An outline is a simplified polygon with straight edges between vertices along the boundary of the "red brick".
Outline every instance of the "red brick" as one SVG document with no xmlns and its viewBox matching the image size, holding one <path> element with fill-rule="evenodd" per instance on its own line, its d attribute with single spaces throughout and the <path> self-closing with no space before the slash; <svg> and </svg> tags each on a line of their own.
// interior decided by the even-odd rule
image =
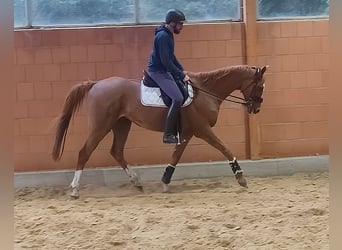
<svg viewBox="0 0 342 250">
<path fill-rule="evenodd" d="M 95 67 L 95 63 L 79 63 L 77 64 L 78 70 L 78 79 L 83 80 L 92 80 L 96 79 Z"/>
<path fill-rule="evenodd" d="M 125 62 L 114 62 L 113 64 L 112 62 L 113 68 L 113 75 L 118 76 L 124 77 L 128 77 L 129 75 L 128 71 L 129 65 L 129 63 Z"/>
<path fill-rule="evenodd" d="M 329 62 L 329 54 L 325 54 L 321 53 L 319 54 L 315 54 L 313 55 L 314 59 L 314 70 L 328 70 Z"/>
<path fill-rule="evenodd" d="M 242 56 L 242 44 L 241 40 L 230 40 L 226 42 L 226 56 L 229 57 L 238 56 Z"/>
<path fill-rule="evenodd" d="M 269 38 L 268 29 L 268 23 L 270 22 L 260 21 L 256 23 L 256 31 L 257 39 L 264 39 Z"/>
<path fill-rule="evenodd" d="M 285 21 L 280 23 L 281 29 L 281 37 L 295 37 L 297 34 L 297 22 L 295 21 Z"/>
<path fill-rule="evenodd" d="M 25 46 L 25 41 L 23 32 L 16 30 L 15 29 L 13 38 L 14 44 L 14 48 L 21 48 Z"/>
<path fill-rule="evenodd" d="M 123 27 L 117 26 L 119 27 L 114 27 L 111 29 L 112 39 L 113 43 L 124 44 L 125 44 L 125 40 L 124 33 L 125 28 Z M 155 31 L 151 30 L 151 32 L 149 32 L 149 34 L 151 37 L 152 40 L 154 37 L 154 32 Z M 150 28 L 152 29 L 153 29 L 154 28 Z"/>
<path fill-rule="evenodd" d="M 94 29 L 94 36 L 96 40 L 95 41 L 96 44 L 112 44 L 113 42 L 112 38 L 112 33 L 111 29 L 105 28 L 97 28 L 99 29 Z"/>
<path fill-rule="evenodd" d="M 209 41 L 209 57 L 225 57 L 226 55 L 226 42 L 224 41 Z"/>
<path fill-rule="evenodd" d="M 198 68 L 197 70 L 201 72 L 204 72 L 213 70 L 217 67 L 215 67 L 216 59 L 214 58 L 203 58 L 199 60 L 198 64 Z"/>
<path fill-rule="evenodd" d="M 21 153 L 25 153 L 29 152 L 29 136 L 15 136 L 14 141 L 14 153 L 16 154 Z"/>
<path fill-rule="evenodd" d="M 316 20 L 318 21 L 313 21 L 313 35 L 316 36 L 328 36 L 329 32 L 329 24 L 328 20 Z"/>
<path fill-rule="evenodd" d="M 41 30 L 41 45 L 45 47 L 58 46 L 61 44 L 60 40 L 60 36 L 59 29 L 53 29 L 51 30 Z"/>
<path fill-rule="evenodd" d="M 52 48 L 52 52 L 53 60 L 54 63 L 66 63 L 70 62 L 69 48 L 67 47 L 55 47 L 57 48 Z"/>
<path fill-rule="evenodd" d="M 38 48 L 35 52 L 35 63 L 40 64 L 52 63 L 52 58 L 50 49 L 46 48 Z"/>
<path fill-rule="evenodd" d="M 275 55 L 289 54 L 289 39 L 287 38 L 280 38 L 278 39 L 273 39 L 273 51 Z"/>
<path fill-rule="evenodd" d="M 281 27 L 279 23 L 277 22 L 268 22 L 267 29 L 267 37 L 270 38 L 280 38 L 281 36 Z"/>
<path fill-rule="evenodd" d="M 198 25 L 194 25 L 190 24 L 189 25 L 185 25 L 183 26 L 183 30 L 181 34 L 177 36 L 175 36 L 175 40 L 177 44 L 177 41 L 197 41 L 198 39 L 198 33 L 199 33 L 198 29 Z M 152 34 L 151 34 L 152 36 L 154 35 Z"/>
<path fill-rule="evenodd" d="M 301 54 L 305 53 L 306 48 L 305 45 L 305 38 L 297 37 L 293 38 L 290 38 L 289 41 L 289 53 L 292 54 Z"/>
<path fill-rule="evenodd" d="M 41 81 L 43 78 L 43 69 L 42 65 L 26 65 L 25 68 L 25 76 L 26 81 L 32 82 L 35 81 Z"/>
<path fill-rule="evenodd" d="M 96 79 L 102 79 L 107 78 L 113 76 L 113 71 L 112 64 L 108 62 L 109 63 L 96 63 Z"/>
<path fill-rule="evenodd" d="M 191 50 L 191 42 L 178 42 L 175 46 L 175 52 L 178 59 L 186 58 L 190 58 L 192 57 Z M 150 48 L 150 52 L 152 51 L 152 47 L 151 46 Z M 152 44 L 150 45 L 152 46 Z"/>
<path fill-rule="evenodd" d="M 34 88 L 32 83 L 20 83 L 18 84 L 17 85 L 17 100 L 22 101 L 34 100 Z"/>
<path fill-rule="evenodd" d="M 61 80 L 78 80 L 78 68 L 76 63 L 71 63 L 73 64 L 61 64 Z"/>
<path fill-rule="evenodd" d="M 136 61 L 138 58 L 138 56 L 139 44 L 135 43 L 128 43 L 130 44 L 126 44 L 123 49 L 123 60 L 126 61 L 132 60 Z"/>
<path fill-rule="evenodd" d="M 67 95 L 70 90 L 70 84 L 67 82 L 55 82 L 53 83 L 52 84 L 52 93 L 53 99 L 61 99 L 65 100 L 65 99 Z"/>
<path fill-rule="evenodd" d="M 25 65 L 15 65 L 14 68 L 14 79 L 15 83 L 24 82 L 26 79 L 25 69 Z"/>
<path fill-rule="evenodd" d="M 293 88 L 302 88 L 307 86 L 307 81 L 306 72 L 291 72 L 291 76 L 290 87 Z"/>
<path fill-rule="evenodd" d="M 47 101 L 36 101 L 28 103 L 28 113 L 29 117 L 33 118 L 38 117 L 45 117 L 49 112 L 48 108 L 48 104 Z"/>
<path fill-rule="evenodd" d="M 232 23 L 231 26 L 231 38 L 234 40 L 241 40 L 242 38 L 244 28 L 242 23 Z"/>
<path fill-rule="evenodd" d="M 36 83 L 34 84 L 34 88 L 35 96 L 36 100 L 50 100 L 52 96 L 52 91 L 51 84 L 48 82 L 44 82 L 42 83 Z"/>
<path fill-rule="evenodd" d="M 23 30 L 19 31 L 16 31 L 21 33 L 23 40 L 23 47 L 29 48 L 36 47 L 40 47 L 42 44 L 42 32 L 38 30 L 33 30 L 25 31 L 27 30 Z"/>
<path fill-rule="evenodd" d="M 217 23 L 219 24 L 214 25 L 215 35 L 215 39 L 218 40 L 227 40 L 231 39 L 232 25 L 233 24 L 227 23 L 221 24 Z"/>
<path fill-rule="evenodd" d="M 308 86 L 311 87 L 319 87 L 324 86 L 323 81 L 323 75 L 321 71 L 308 71 L 307 74 L 307 78 Z"/>
<path fill-rule="evenodd" d="M 70 61 L 73 62 L 87 62 L 87 47 L 83 46 L 71 46 L 70 49 Z"/>
<path fill-rule="evenodd" d="M 15 119 L 22 118 L 27 118 L 28 116 L 28 107 L 27 102 L 16 102 L 14 105 L 14 117 Z"/>
<path fill-rule="evenodd" d="M 274 50 L 273 45 L 274 47 L 273 39 L 260 39 L 258 40 L 257 41 L 257 55 L 272 55 L 272 54 Z"/>
<path fill-rule="evenodd" d="M 151 44 L 146 45 L 145 43 L 145 45 L 141 45 L 141 47 L 138 51 L 138 58 L 139 60 L 143 60 L 147 62 L 150 54 L 152 50 L 151 48 Z"/>
<path fill-rule="evenodd" d="M 47 141 L 46 136 L 42 136 L 36 135 L 38 136 L 30 136 L 29 139 L 29 148 L 30 148 L 29 152 L 43 152 L 45 153 L 50 151 L 50 145 L 47 144 Z"/>
<path fill-rule="evenodd" d="M 54 64 L 48 64 L 43 66 L 43 80 L 46 81 L 53 81 L 60 80 L 61 78 L 61 72 L 60 65 Z"/>
<path fill-rule="evenodd" d="M 191 51 L 193 58 L 204 58 L 208 57 L 209 51 L 208 46 L 208 42 L 204 41 L 200 41 L 196 42 L 192 42 L 192 47 L 191 45 L 192 53 Z"/>
<path fill-rule="evenodd" d="M 284 55 L 283 58 L 283 65 L 282 69 L 285 71 L 297 71 L 298 69 L 298 59 L 296 55 Z"/>
<path fill-rule="evenodd" d="M 93 28 L 85 29 L 79 29 L 75 30 L 74 34 L 77 36 L 77 44 L 74 45 L 92 45 L 96 44 L 96 39 L 95 35 L 94 28 Z"/>
<path fill-rule="evenodd" d="M 106 45 L 104 46 L 105 56 L 105 61 L 109 62 L 114 61 L 121 61 L 123 57 L 123 50 L 122 46 L 117 44 L 112 44 L 114 45 Z"/>
<path fill-rule="evenodd" d="M 75 28 L 76 29 L 61 29 L 59 30 L 60 36 L 60 45 L 65 46 L 79 45 L 78 44 L 78 38 L 79 40 L 78 33 L 79 29 Z"/>
<path fill-rule="evenodd" d="M 206 41 L 211 40 L 216 40 L 215 33 L 215 28 L 216 24 L 204 24 L 199 26 L 198 27 L 198 40 Z"/>
<path fill-rule="evenodd" d="M 32 49 L 22 49 L 18 48 L 16 52 L 17 58 L 17 60 L 16 60 L 18 64 L 34 64 L 35 59 L 34 58 L 34 50 Z"/>
<path fill-rule="evenodd" d="M 17 57 L 16 52 L 17 54 L 16 49 L 14 49 L 13 52 L 13 64 L 16 65 L 17 64 L 16 59 L 17 61 Z"/>
<path fill-rule="evenodd" d="M 316 53 L 320 53 L 322 52 L 322 48 L 321 37 L 306 37 L 305 40 L 305 52 L 308 53 L 312 54 Z"/>
<path fill-rule="evenodd" d="M 315 56 L 312 54 L 305 54 L 303 55 L 298 55 L 298 70 L 301 71 L 315 70 Z"/>
<path fill-rule="evenodd" d="M 297 32 L 298 36 L 302 36 L 306 37 L 314 35 L 313 34 L 313 25 L 312 21 L 297 21 Z"/>
<path fill-rule="evenodd" d="M 102 45 L 89 45 L 87 48 L 88 58 L 88 62 L 103 62 L 105 57 L 104 50 L 104 46 Z"/>
</svg>

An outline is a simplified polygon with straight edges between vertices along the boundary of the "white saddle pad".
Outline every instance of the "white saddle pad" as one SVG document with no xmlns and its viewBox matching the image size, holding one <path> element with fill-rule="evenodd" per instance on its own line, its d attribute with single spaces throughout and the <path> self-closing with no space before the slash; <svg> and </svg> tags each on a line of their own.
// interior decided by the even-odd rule
<svg viewBox="0 0 342 250">
<path fill-rule="evenodd" d="M 147 106 L 162 107 L 166 107 L 161 97 L 161 93 L 159 88 L 157 87 L 149 87 L 145 86 L 141 81 L 141 101 L 142 105 Z M 182 107 L 188 106 L 192 101 L 193 97 L 193 89 L 191 85 L 188 85 L 189 97 L 184 103 Z"/>
</svg>

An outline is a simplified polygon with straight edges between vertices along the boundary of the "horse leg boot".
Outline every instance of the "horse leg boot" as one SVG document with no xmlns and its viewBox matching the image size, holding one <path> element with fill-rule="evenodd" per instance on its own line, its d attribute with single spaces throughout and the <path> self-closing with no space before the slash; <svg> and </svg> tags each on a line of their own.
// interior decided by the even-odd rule
<svg viewBox="0 0 342 250">
<path fill-rule="evenodd" d="M 173 143 L 177 144 L 178 143 L 177 132 L 177 126 L 180 110 L 181 106 L 180 102 L 173 100 L 168 112 L 167 116 L 166 121 L 163 139 L 163 142 L 168 144 Z"/>
<path fill-rule="evenodd" d="M 170 164 L 166 167 L 166 168 L 163 174 L 162 179 L 161 178 L 163 188 L 163 192 L 168 192 L 169 190 L 168 185 L 171 181 L 172 176 L 175 170 L 175 166 L 174 166 Z"/>
<path fill-rule="evenodd" d="M 243 176 L 243 171 L 238 163 L 236 159 L 236 157 L 234 157 L 232 161 L 229 161 L 229 164 L 235 176 L 238 181 L 239 184 L 244 187 L 249 187 L 247 186 L 247 182 L 246 180 Z"/>
</svg>

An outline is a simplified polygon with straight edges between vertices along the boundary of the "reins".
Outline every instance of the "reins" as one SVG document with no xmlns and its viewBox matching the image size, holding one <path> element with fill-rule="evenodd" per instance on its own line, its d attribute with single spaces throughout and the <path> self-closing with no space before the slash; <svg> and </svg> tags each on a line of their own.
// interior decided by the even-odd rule
<svg viewBox="0 0 342 250">
<path fill-rule="evenodd" d="M 227 101 L 239 104 L 245 105 L 247 106 L 248 104 L 249 103 L 244 100 L 246 99 L 233 95 L 230 94 L 227 98 L 222 98 L 206 90 L 194 85 L 191 81 L 186 82 L 191 85 L 191 86 L 199 91 L 204 93 L 221 101 Z M 242 92 L 249 88 L 255 81 L 253 81 L 243 90 L 240 91 Z M 241 101 L 232 100 L 228 99 L 229 97 L 234 98 L 239 100 Z"/>
</svg>

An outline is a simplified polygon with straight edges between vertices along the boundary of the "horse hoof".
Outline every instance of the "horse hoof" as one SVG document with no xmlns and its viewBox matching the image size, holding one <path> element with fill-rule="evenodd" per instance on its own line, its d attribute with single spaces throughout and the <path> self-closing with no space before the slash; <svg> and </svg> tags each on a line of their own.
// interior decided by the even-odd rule
<svg viewBox="0 0 342 250">
<path fill-rule="evenodd" d="M 244 177 L 242 172 L 240 172 L 235 175 L 237 176 L 235 176 L 240 186 L 247 188 L 248 188 L 247 181 Z"/>
<path fill-rule="evenodd" d="M 144 192 L 143 188 L 144 187 L 140 185 L 138 186 L 135 185 L 134 187 L 141 192 Z"/>
<path fill-rule="evenodd" d="M 240 186 L 247 188 L 248 188 L 248 186 L 246 180 L 242 181 L 237 182 L 241 185 Z"/>
<path fill-rule="evenodd" d="M 168 184 L 166 184 L 162 182 L 163 193 L 169 193 L 169 188 Z"/>
<path fill-rule="evenodd" d="M 78 199 L 79 197 L 79 193 L 77 189 L 72 189 L 71 193 L 70 194 L 71 199 Z"/>
</svg>

